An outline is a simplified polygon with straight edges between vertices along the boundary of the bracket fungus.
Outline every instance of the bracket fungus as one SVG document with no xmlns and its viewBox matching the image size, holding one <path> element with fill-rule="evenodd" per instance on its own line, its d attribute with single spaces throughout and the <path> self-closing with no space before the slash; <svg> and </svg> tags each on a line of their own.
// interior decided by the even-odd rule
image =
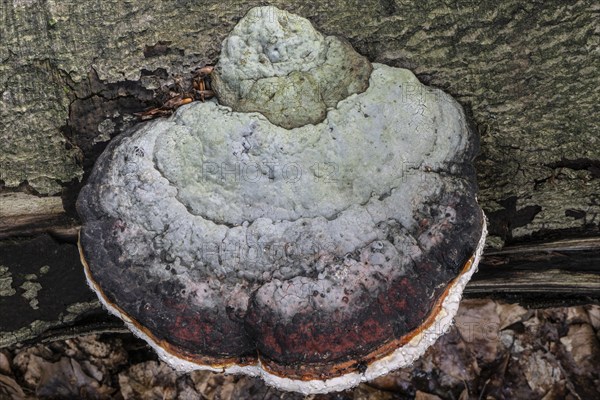
<svg viewBox="0 0 600 400">
<path fill-rule="evenodd" d="M 463 290 L 479 262 L 486 232 L 484 215 L 476 201 L 476 180 L 472 162 L 479 143 L 458 103 L 442 91 L 422 85 L 410 71 L 369 62 L 340 39 L 322 36 L 304 19 L 272 7 L 252 8 L 223 43 L 221 58 L 213 74 L 218 101 L 196 102 L 181 107 L 172 117 L 144 123 L 113 139 L 99 159 L 76 204 L 83 223 L 80 233 L 80 250 L 88 281 L 108 310 L 122 318 L 132 331 L 147 341 L 163 359 L 179 370 L 207 369 L 258 376 L 277 388 L 313 394 L 345 389 L 413 362 L 450 326 Z"/>
</svg>

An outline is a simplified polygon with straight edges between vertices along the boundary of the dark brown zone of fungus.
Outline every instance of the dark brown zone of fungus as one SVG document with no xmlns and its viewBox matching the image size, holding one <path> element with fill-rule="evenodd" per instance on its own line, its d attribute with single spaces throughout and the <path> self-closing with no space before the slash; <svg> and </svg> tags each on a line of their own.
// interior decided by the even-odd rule
<svg viewBox="0 0 600 400">
<path fill-rule="evenodd" d="M 282 325 L 277 314 L 268 314 L 254 301 L 250 302 L 245 318 L 239 319 L 227 317 L 227 310 L 194 307 L 187 304 L 181 292 L 182 288 L 156 281 L 149 282 L 143 280 L 147 277 L 139 270 L 144 266 L 118 265 L 120 250 L 110 242 L 110 232 L 120 226 L 119 221 L 107 220 L 85 225 L 80 234 L 80 248 L 84 265 L 96 289 L 109 304 L 132 321 L 137 328 L 174 356 L 199 364 L 219 368 L 235 365 L 253 365 L 259 358 L 267 371 L 278 376 L 302 380 L 330 378 L 359 370 L 360 365 L 367 365 L 393 352 L 433 323 L 454 280 L 461 274 L 469 270 L 482 229 L 483 216 L 475 201 L 458 193 L 444 198 L 453 200 L 457 223 L 448 225 L 442 235 L 444 240 L 430 249 L 425 259 L 414 265 L 410 274 L 388 283 L 378 296 L 372 298 L 365 294 L 365 304 L 353 305 L 357 310 L 350 318 L 341 320 L 334 315 L 322 314 L 311 310 L 295 316 L 292 324 Z M 428 215 L 422 227 L 423 231 L 445 216 L 441 215 Z M 464 242 L 459 242 L 455 238 L 463 238 Z"/>
</svg>

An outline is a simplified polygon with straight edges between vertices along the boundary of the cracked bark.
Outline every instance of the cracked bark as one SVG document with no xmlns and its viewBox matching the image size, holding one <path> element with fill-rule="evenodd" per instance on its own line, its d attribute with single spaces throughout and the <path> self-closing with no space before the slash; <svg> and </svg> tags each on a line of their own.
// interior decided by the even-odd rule
<svg viewBox="0 0 600 400">
<path fill-rule="evenodd" d="M 599 42 L 597 31 L 598 8 L 592 0 L 525 4 L 512 0 L 502 2 L 464 0 L 452 4 L 437 0 L 417 3 L 401 1 L 327 2 L 276 1 L 272 4 L 309 18 L 319 30 L 347 38 L 356 49 L 372 61 L 412 69 L 423 82 L 449 92 L 465 106 L 473 127 L 481 133 L 481 153 L 476 163 L 480 189 L 479 200 L 490 221 L 490 246 L 480 272 L 466 291 L 472 295 L 509 297 L 542 302 L 583 302 L 599 299 L 600 175 L 600 129 L 597 122 L 600 106 Z M 85 285 L 73 243 L 78 220 L 73 205 L 82 181 L 111 137 L 136 123 L 133 113 L 164 103 L 172 91 L 188 84 L 195 68 L 215 62 L 221 42 L 240 17 L 259 1 L 212 1 L 179 5 L 146 1 L 131 3 L 91 0 L 82 2 L 64 1 L 18 1 L 0 4 L 0 241 L 1 281 L 17 293 L 0 297 L 0 314 L 11 316 L 0 321 L 0 344 L 100 326 L 117 326 L 100 309 Z M 35 274 L 42 288 L 38 293 L 40 310 L 33 310 L 22 296 L 25 276 Z M 65 281 L 38 272 L 46 264 L 53 271 L 62 271 Z M 15 257 L 29 253 L 38 254 L 37 259 Z M 61 254 L 60 263 L 48 254 Z M 62 293 L 45 298 L 47 293 Z"/>
</svg>

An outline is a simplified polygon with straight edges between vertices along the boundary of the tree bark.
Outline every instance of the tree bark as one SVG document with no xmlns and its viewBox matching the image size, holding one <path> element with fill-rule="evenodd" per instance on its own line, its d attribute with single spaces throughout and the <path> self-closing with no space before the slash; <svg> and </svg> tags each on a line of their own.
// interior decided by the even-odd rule
<svg viewBox="0 0 600 400">
<path fill-rule="evenodd" d="M 473 127 L 481 134 L 481 153 L 476 162 L 480 202 L 489 219 L 490 236 L 483 266 L 465 293 L 470 296 L 505 296 L 538 303 L 586 302 L 599 300 L 600 176 L 600 71 L 599 7 L 591 0 L 522 3 L 518 1 L 347 1 L 309 2 L 293 0 L 268 2 L 308 18 L 321 32 L 342 36 L 371 61 L 412 69 L 424 83 L 449 91 L 466 109 Z M 263 3 L 256 1 L 135 1 L 18 0 L 0 3 L 0 317 L 0 347 L 17 341 L 86 330 L 119 328 L 119 323 L 105 315 L 84 282 L 74 242 L 78 218 L 73 206 L 79 190 L 97 157 L 111 138 L 139 121 L 133 114 L 163 104 L 178 86 L 189 84 L 194 69 L 217 62 L 221 41 L 249 8 Z"/>
</svg>

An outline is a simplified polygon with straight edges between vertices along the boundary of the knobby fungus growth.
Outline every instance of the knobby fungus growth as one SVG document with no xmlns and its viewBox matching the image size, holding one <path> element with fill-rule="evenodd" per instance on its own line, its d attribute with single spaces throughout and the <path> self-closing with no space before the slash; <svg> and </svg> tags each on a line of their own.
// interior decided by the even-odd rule
<svg viewBox="0 0 600 400">
<path fill-rule="evenodd" d="M 485 238 L 485 218 L 476 201 L 476 181 L 472 163 L 478 143 L 459 104 L 444 92 L 422 85 L 410 71 L 368 62 L 341 39 L 321 35 L 305 19 L 269 6 L 251 9 L 223 42 L 221 57 L 211 76 L 217 99 L 183 105 L 172 117 L 144 123 L 114 139 L 99 159 L 77 202 L 83 222 L 79 248 L 89 282 L 107 308 L 124 320 L 134 333 L 147 340 L 163 359 L 179 370 L 207 369 L 261 376 L 270 384 L 285 390 L 314 393 L 345 389 L 411 363 L 449 327 L 464 288 L 477 266 Z"/>
</svg>

